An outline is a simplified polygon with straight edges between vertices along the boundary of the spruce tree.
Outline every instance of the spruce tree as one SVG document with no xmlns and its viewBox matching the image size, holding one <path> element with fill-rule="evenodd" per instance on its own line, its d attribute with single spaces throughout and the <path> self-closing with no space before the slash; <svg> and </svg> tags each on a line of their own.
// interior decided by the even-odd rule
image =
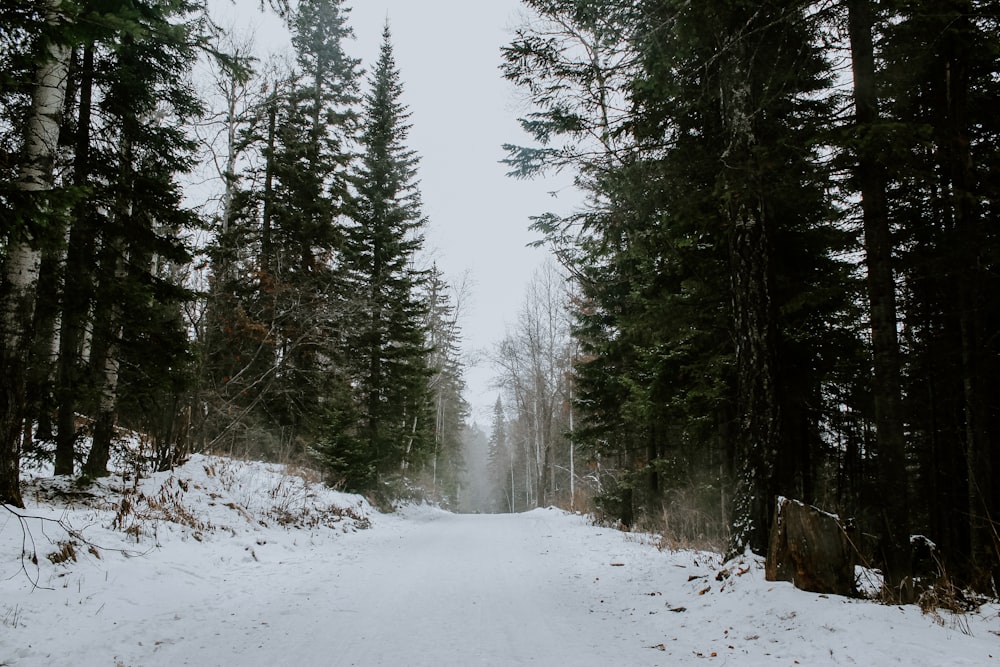
<svg viewBox="0 0 1000 667">
<path fill-rule="evenodd" d="M 892 243 L 887 196 L 887 151 L 883 151 L 873 42 L 875 25 L 872 4 L 869 0 L 851 0 L 847 5 L 853 76 L 857 144 L 856 185 L 861 195 L 873 361 L 873 394 L 880 486 L 884 489 L 883 532 L 885 539 L 886 577 L 890 589 L 898 589 L 909 575 L 909 493 L 905 463 L 905 439 L 902 409 L 900 352 L 897 331 L 898 314 L 892 255 Z"/>
<path fill-rule="evenodd" d="M 850 239 L 829 224 L 833 213 L 825 194 L 826 170 L 819 156 L 827 107 L 824 99 L 826 62 L 818 50 L 816 17 L 800 6 L 650 1 L 624 10 L 613 2 L 532 3 L 542 15 L 557 14 L 565 32 L 522 31 L 507 55 L 508 77 L 525 86 L 542 110 L 523 123 L 542 144 L 586 135 L 591 128 L 609 127 L 609 140 L 590 156 L 566 148 L 515 151 L 526 167 L 576 165 L 583 185 L 593 192 L 591 210 L 568 221 L 544 216 L 538 224 L 581 284 L 576 330 L 582 348 L 577 370 L 578 440 L 619 473 L 606 486 L 605 507 L 626 524 L 639 512 L 654 516 L 689 484 L 707 476 L 716 495 L 703 506 L 735 505 L 733 551 L 749 544 L 758 552 L 765 544 L 772 498 L 779 492 L 812 499 L 823 452 L 824 389 L 836 371 L 831 350 L 853 345 L 849 323 L 848 265 L 835 259 Z M 619 56 L 568 66 L 562 35 L 602 34 L 601 51 Z M 605 122 L 614 110 L 625 110 L 614 124 Z M 733 485 L 739 490 L 735 501 L 725 493 Z"/>
<path fill-rule="evenodd" d="M 163 409 L 172 423 L 181 391 L 179 384 L 187 362 L 187 347 L 178 304 L 188 297 L 169 265 L 187 263 L 189 256 L 181 236 L 196 225 L 194 215 L 183 207 L 178 176 L 192 168 L 194 144 L 182 128 L 201 111 L 187 78 L 198 52 L 201 24 L 188 18 L 197 6 L 186 1 L 152 5 L 121 5 L 118 20 L 101 40 L 121 42 L 114 51 L 107 51 L 101 79 L 102 96 L 97 107 L 105 141 L 92 147 L 95 152 L 92 181 L 98 218 L 97 279 L 95 285 L 89 369 L 92 381 L 93 444 L 83 470 L 92 477 L 106 474 L 116 422 L 121 415 L 125 424 L 156 436 L 160 430 L 151 428 Z M 160 364 L 150 363 L 152 348 Z M 128 396 L 130 403 L 120 404 L 120 396 Z"/>
<path fill-rule="evenodd" d="M 424 219 L 420 209 L 420 195 L 416 179 L 417 156 L 406 145 L 409 113 L 401 101 L 402 87 L 392 48 L 390 31 L 386 25 L 379 59 L 371 76 L 364 102 L 361 161 L 357 176 L 357 195 L 353 224 L 346 232 L 344 247 L 345 288 L 350 302 L 349 329 L 345 332 L 343 359 L 349 358 L 354 379 L 354 411 L 360 419 L 354 435 L 364 450 L 363 468 L 366 474 L 350 483 L 370 487 L 399 473 L 403 467 L 425 455 L 433 441 L 434 420 L 428 389 L 426 305 L 417 292 L 426 279 L 426 273 L 415 268 L 416 253 L 422 248 Z"/>
<path fill-rule="evenodd" d="M 998 510 L 995 486 L 985 481 L 996 467 L 996 444 L 1000 428 L 993 402 L 1000 354 L 995 293 L 998 240 L 995 227 L 997 187 L 991 173 L 997 163 L 998 122 L 991 106 L 996 95 L 1000 56 L 996 38 L 997 2 L 885 2 L 879 33 L 880 78 L 889 130 L 882 146 L 890 158 L 888 197 L 902 282 L 903 343 L 907 352 L 903 375 L 905 403 L 910 445 L 906 454 L 920 462 L 913 512 L 914 529 L 930 533 L 951 559 L 954 570 L 982 582 L 997 562 L 995 517 Z M 968 516 L 968 522 L 955 522 L 955 515 Z"/>
<path fill-rule="evenodd" d="M 269 270 L 261 276 L 266 328 L 275 330 L 276 385 L 264 404 L 265 414 L 280 427 L 293 450 L 301 452 L 313 439 L 324 422 L 322 402 L 338 388 L 329 385 L 340 381 L 338 347 L 343 340 L 346 308 L 340 266 L 344 239 L 343 228 L 353 195 L 349 186 L 354 158 L 359 61 L 346 55 L 343 43 L 354 35 L 347 22 L 348 11 L 340 0 L 305 0 L 288 16 L 297 67 L 283 97 L 276 99 L 273 144 L 267 147 L 268 189 L 262 206 L 268 246 L 261 252 Z"/>
<path fill-rule="evenodd" d="M 431 270 L 418 296 L 426 304 L 427 366 L 430 373 L 427 387 L 434 414 L 433 441 L 430 466 L 432 488 L 436 495 L 447 501 L 451 507 L 458 507 L 459 497 L 465 465 L 463 453 L 463 442 L 466 436 L 465 421 L 470 409 L 462 395 L 465 387 L 460 355 L 461 333 L 456 305 L 451 297 L 451 292 L 436 264 Z"/>
<path fill-rule="evenodd" d="M 488 457 L 490 477 L 496 490 L 496 496 L 493 502 L 497 512 L 514 512 L 513 483 L 513 461 L 507 437 L 506 426 L 506 417 L 501 396 L 498 395 L 494 406 L 488 443 Z"/>
</svg>

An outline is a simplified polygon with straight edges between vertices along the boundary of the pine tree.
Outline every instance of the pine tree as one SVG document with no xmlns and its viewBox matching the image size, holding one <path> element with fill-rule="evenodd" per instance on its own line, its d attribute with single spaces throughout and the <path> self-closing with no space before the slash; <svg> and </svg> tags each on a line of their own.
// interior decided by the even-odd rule
<svg viewBox="0 0 1000 667">
<path fill-rule="evenodd" d="M 880 484 L 884 492 L 883 526 L 886 556 L 886 577 L 890 589 L 898 589 L 909 575 L 909 510 L 902 407 L 900 350 L 897 335 L 896 290 L 892 262 L 892 244 L 887 197 L 887 167 L 884 161 L 888 154 L 881 148 L 873 37 L 875 24 L 871 3 L 867 0 L 852 0 L 847 3 L 853 73 L 857 142 L 857 186 L 861 194 L 874 372 L 872 386 L 874 402 Z"/>
<path fill-rule="evenodd" d="M 402 467 L 420 459 L 432 445 L 434 424 L 428 388 L 427 345 L 425 323 L 427 304 L 418 298 L 417 290 L 427 278 L 413 265 L 423 242 L 422 227 L 426 223 L 420 210 L 420 195 L 415 178 L 417 158 L 406 146 L 409 113 L 401 102 L 402 88 L 392 50 L 390 30 L 386 25 L 380 54 L 364 102 L 362 143 L 363 151 L 356 180 L 358 193 L 353 226 L 347 230 L 344 248 L 344 265 L 346 272 L 346 293 L 352 295 L 350 330 L 345 333 L 344 358 L 351 356 L 355 388 L 355 413 L 360 417 L 355 436 L 365 450 L 365 468 L 375 472 L 378 478 L 353 482 L 370 485 L 398 474 Z"/>
<path fill-rule="evenodd" d="M 494 407 L 491 423 L 488 444 L 488 456 L 490 476 L 493 482 L 497 495 L 494 501 L 496 511 L 505 512 L 514 512 L 514 499 L 513 462 L 506 432 L 506 417 L 503 406 L 502 397 L 498 395 Z"/>
<path fill-rule="evenodd" d="M 434 416 L 431 484 L 435 494 L 445 499 L 454 507 L 458 507 L 463 476 L 466 470 L 463 452 L 463 446 L 466 435 L 465 421 L 469 413 L 468 405 L 462 396 L 465 386 L 460 355 L 461 331 L 458 321 L 460 307 L 453 302 L 450 289 L 435 264 L 430 271 L 420 295 L 421 300 L 427 304 L 425 329 L 427 333 L 427 365 L 430 375 L 427 386 L 433 406 Z"/>
<path fill-rule="evenodd" d="M 308 0 L 299 4 L 289 18 L 297 67 L 285 96 L 276 100 L 273 146 L 267 149 L 269 187 L 263 206 L 266 247 L 261 250 L 269 271 L 262 275 L 267 328 L 276 330 L 275 360 L 277 365 L 274 389 L 264 404 L 267 416 L 286 432 L 285 440 L 299 453 L 311 442 L 325 420 L 323 403 L 330 392 L 341 391 L 329 383 L 347 380 L 338 370 L 337 349 L 343 339 L 347 305 L 342 301 L 344 293 L 339 266 L 344 239 L 343 226 L 353 197 L 349 186 L 354 155 L 359 61 L 346 55 L 343 43 L 354 35 L 347 23 L 348 11 L 339 0 Z"/>
<path fill-rule="evenodd" d="M 828 175 L 818 155 L 827 108 L 824 98 L 826 63 L 817 49 L 817 18 L 798 6 L 657 2 L 632 4 L 631 11 L 603 2 L 534 3 L 542 16 L 557 15 L 555 36 L 545 28 L 520 33 L 507 54 L 508 76 L 525 87 L 543 109 L 523 124 L 543 145 L 608 127 L 607 137 L 591 155 L 565 148 L 515 151 L 526 167 L 575 165 L 592 196 L 592 210 L 567 221 L 543 216 L 538 224 L 581 285 L 575 332 L 582 348 L 577 371 L 578 440 L 616 476 L 605 483 L 605 507 L 626 524 L 639 512 L 654 516 L 692 481 L 708 477 L 716 497 L 704 507 L 735 504 L 733 549 L 764 547 L 772 499 L 778 492 L 813 498 L 823 450 L 824 388 L 836 373 L 830 350 L 853 345 L 849 314 L 848 265 L 834 258 L 850 239 L 828 224 L 833 214 L 824 190 Z M 595 33 L 605 36 L 591 52 L 617 54 L 568 67 L 562 38 Z M 739 479 L 736 503 L 724 494 Z"/>
<path fill-rule="evenodd" d="M 194 145 L 182 127 L 200 112 L 200 105 L 186 79 L 197 56 L 201 24 L 188 18 L 197 5 L 182 1 L 155 5 L 122 5 L 112 30 L 101 36 L 101 40 L 121 42 L 116 51 L 109 51 L 102 72 L 103 95 L 98 105 L 105 143 L 94 147 L 93 200 L 99 210 L 96 289 L 94 300 L 89 367 L 93 383 L 93 444 L 83 470 L 92 477 L 106 474 L 116 422 L 120 415 L 125 423 L 157 437 L 175 428 L 152 428 L 165 418 L 171 425 L 179 408 L 180 385 L 187 362 L 187 346 L 178 303 L 188 297 L 169 265 L 187 263 L 189 256 L 181 235 L 196 225 L 194 215 L 183 207 L 178 175 L 192 168 Z M 159 365 L 150 360 L 154 348 Z M 128 403 L 121 403 L 120 396 L 130 397 Z"/>
<path fill-rule="evenodd" d="M 997 344 L 998 321 L 995 294 L 998 247 L 995 224 L 996 179 L 989 174 L 997 163 L 998 124 L 990 106 L 996 94 L 1000 55 L 995 37 L 997 4 L 947 1 L 925 3 L 887 2 L 880 26 L 880 55 L 885 114 L 892 130 L 883 146 L 891 157 L 888 196 L 903 287 L 901 305 L 906 356 L 904 389 L 911 455 L 920 461 L 913 530 L 929 529 L 944 552 L 952 556 L 953 571 L 983 574 L 996 566 L 996 487 L 985 482 L 996 465 L 996 443 L 1000 433 L 996 413 L 988 397 L 995 395 L 1000 349 Z M 969 517 L 968 524 L 954 521 L 956 513 Z M 959 448 L 942 443 L 963 443 Z"/>
</svg>

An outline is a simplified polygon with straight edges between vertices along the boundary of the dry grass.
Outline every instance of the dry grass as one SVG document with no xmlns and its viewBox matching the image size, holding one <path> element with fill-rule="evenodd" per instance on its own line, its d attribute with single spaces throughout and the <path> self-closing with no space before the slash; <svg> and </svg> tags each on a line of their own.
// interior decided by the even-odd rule
<svg viewBox="0 0 1000 667">
<path fill-rule="evenodd" d="M 113 528 L 134 537 L 138 543 L 142 536 L 154 535 L 156 524 L 160 522 L 169 522 L 188 527 L 194 530 L 196 539 L 202 531 L 209 530 L 211 525 L 201 520 L 184 505 L 183 500 L 188 487 L 187 482 L 170 476 L 155 494 L 149 495 L 141 492 L 134 486 L 123 490 L 112 524 Z"/>
<path fill-rule="evenodd" d="M 3 612 L 0 616 L 0 625 L 16 629 L 19 627 L 21 620 L 21 609 L 17 604 L 12 607 L 5 605 Z"/>
<path fill-rule="evenodd" d="M 725 551 L 729 539 L 728 522 L 722 515 L 719 507 L 706 501 L 704 494 L 692 488 L 682 487 L 671 491 L 659 516 L 652 518 L 650 528 L 661 536 L 657 546 L 662 550 L 691 550 L 721 553 Z"/>
<path fill-rule="evenodd" d="M 71 540 L 57 542 L 57 551 L 48 554 L 47 558 L 54 564 L 59 564 L 69 562 L 77 562 L 77 557 L 76 548 L 77 544 Z"/>
</svg>

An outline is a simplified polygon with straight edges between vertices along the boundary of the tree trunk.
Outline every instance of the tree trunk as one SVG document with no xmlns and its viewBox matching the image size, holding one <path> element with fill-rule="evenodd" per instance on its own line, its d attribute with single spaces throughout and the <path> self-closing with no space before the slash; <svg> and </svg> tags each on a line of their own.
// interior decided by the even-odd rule
<svg viewBox="0 0 1000 667">
<path fill-rule="evenodd" d="M 271 265 L 272 247 L 272 221 L 274 202 L 274 187 L 273 189 L 276 132 L 277 97 L 277 86 L 268 103 L 268 128 L 265 171 L 264 198 L 262 209 L 261 247 L 260 266 L 261 272 L 266 278 L 272 269 Z"/>
<path fill-rule="evenodd" d="M 775 316 L 771 296 L 770 248 L 764 202 L 756 201 L 734 205 L 729 214 L 733 227 L 731 255 L 733 281 L 734 323 L 737 350 L 738 422 L 736 455 L 737 473 L 732 536 L 728 555 L 736 555 L 748 546 L 754 553 L 763 554 L 767 548 L 771 509 L 779 491 L 780 470 L 789 465 L 779 459 L 782 436 L 778 383 Z"/>
<path fill-rule="evenodd" d="M 62 278 L 60 265 L 62 260 L 59 239 L 63 234 L 64 227 L 60 224 L 51 224 L 46 231 L 47 240 L 41 254 L 35 303 L 34 322 L 32 326 L 33 338 L 27 382 L 26 395 L 29 407 L 26 417 L 29 423 L 25 424 L 25 444 L 30 444 L 32 419 L 37 422 L 39 440 L 52 440 L 52 418 L 54 406 L 52 381 L 54 374 L 58 344 L 58 308 Z"/>
<path fill-rule="evenodd" d="M 948 26 L 955 33 L 946 41 L 946 55 L 938 74 L 944 78 L 943 127 L 939 129 L 944 172 L 949 182 L 942 189 L 948 194 L 957 251 L 955 268 L 960 331 L 968 490 L 970 553 L 974 567 L 987 568 L 996 563 L 994 520 L 991 492 L 993 486 L 991 446 L 989 428 L 989 404 L 984 391 L 986 385 L 984 347 L 989 335 L 983 323 L 983 314 L 987 309 L 983 286 L 990 280 L 981 268 L 990 264 L 983 251 L 986 240 L 975 191 L 977 187 L 970 148 L 973 142 L 969 129 L 970 63 L 969 47 L 963 36 L 973 31 L 968 21 L 973 12 L 969 2 L 960 2 L 961 17 Z"/>
<path fill-rule="evenodd" d="M 837 517 L 795 500 L 783 498 L 776 504 L 765 568 L 765 578 L 769 581 L 789 581 L 801 590 L 847 596 L 855 595 L 855 572 L 856 550 L 846 530 Z"/>
<path fill-rule="evenodd" d="M 860 140 L 856 173 L 862 197 L 868 290 L 874 369 L 873 389 L 877 440 L 877 457 L 883 514 L 883 541 L 886 583 L 891 590 L 905 593 L 901 587 L 910 577 L 909 548 L 909 511 L 901 396 L 901 384 L 895 289 L 892 266 L 892 246 L 886 196 L 886 175 L 881 153 L 872 135 L 878 121 L 872 30 L 873 24 L 870 0 L 848 0 L 849 28 L 852 56 L 857 133 Z"/>
<path fill-rule="evenodd" d="M 20 446 L 22 427 L 26 413 L 25 388 L 28 357 L 33 339 L 32 324 L 40 265 L 37 227 L 18 230 L 11 236 L 6 249 L 0 293 L 0 346 L 0 375 L 3 379 L 0 395 L 0 502 L 23 507 L 19 484 Z M 46 207 L 41 195 L 53 188 L 53 163 L 56 151 L 66 88 L 70 48 L 56 40 L 49 40 L 36 73 L 36 84 L 29 113 L 23 161 L 14 188 L 35 200 L 36 214 Z M 60 21 L 58 0 L 51 0 L 47 14 L 47 26 L 54 29 Z"/>
<path fill-rule="evenodd" d="M 575 512 L 575 446 L 573 394 L 573 378 L 571 374 L 567 374 L 568 380 L 568 422 L 569 436 L 567 440 L 568 444 L 569 463 L 570 510 Z"/>
<path fill-rule="evenodd" d="M 116 238 L 111 238 L 103 252 L 104 260 L 101 264 L 101 269 L 106 278 L 102 280 L 99 301 L 104 301 L 95 308 L 94 327 L 94 339 L 91 364 L 98 390 L 98 399 L 92 436 L 92 446 L 83 469 L 85 475 L 91 477 L 102 477 L 108 474 L 108 466 L 116 419 L 120 340 L 122 332 L 121 307 L 117 300 L 117 292 L 107 283 L 118 282 L 124 278 L 120 241 Z"/>
<path fill-rule="evenodd" d="M 82 350 L 90 304 L 92 299 L 94 239 L 95 235 L 91 204 L 82 201 L 76 208 L 69 236 L 66 258 L 65 275 L 72 278 L 64 282 L 56 381 L 57 423 L 55 470 L 56 475 L 73 475 L 76 433 L 76 409 L 81 386 Z M 80 74 L 80 97 L 74 165 L 74 184 L 78 187 L 86 186 L 90 178 L 90 156 L 94 54 L 94 43 L 88 43 L 84 48 Z"/>
<path fill-rule="evenodd" d="M 122 140 L 118 195 L 114 213 L 116 225 L 105 225 L 99 270 L 101 278 L 94 309 L 93 340 L 90 364 L 97 390 L 97 403 L 91 449 L 83 469 L 84 474 L 91 477 L 106 477 L 116 418 L 121 335 L 123 331 L 121 293 L 119 286 L 125 278 L 124 243 L 119 229 L 126 229 L 132 216 L 132 171 L 133 155 L 131 138 L 126 135 Z"/>
</svg>

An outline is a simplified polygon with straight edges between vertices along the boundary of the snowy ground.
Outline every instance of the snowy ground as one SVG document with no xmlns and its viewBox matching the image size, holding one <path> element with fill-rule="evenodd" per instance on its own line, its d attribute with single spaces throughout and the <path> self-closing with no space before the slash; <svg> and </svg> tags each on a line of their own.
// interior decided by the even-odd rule
<svg viewBox="0 0 1000 667">
<path fill-rule="evenodd" d="M 0 509 L 0 666 L 309 665 L 666 665 L 708 663 L 731 665 L 987 665 L 1000 663 L 1000 607 L 992 604 L 966 616 L 924 615 L 919 610 L 799 592 L 788 584 L 765 582 L 759 561 L 722 564 L 713 554 L 657 551 L 647 538 L 592 526 L 585 518 L 547 509 L 520 515 L 456 515 L 418 506 L 389 515 L 378 514 L 359 497 L 336 493 L 276 467 L 195 456 L 184 468 L 133 484 L 114 477 L 98 492 L 82 493 L 59 480 L 40 480 L 28 486 L 26 515 L 53 520 L 24 519 Z"/>
</svg>

